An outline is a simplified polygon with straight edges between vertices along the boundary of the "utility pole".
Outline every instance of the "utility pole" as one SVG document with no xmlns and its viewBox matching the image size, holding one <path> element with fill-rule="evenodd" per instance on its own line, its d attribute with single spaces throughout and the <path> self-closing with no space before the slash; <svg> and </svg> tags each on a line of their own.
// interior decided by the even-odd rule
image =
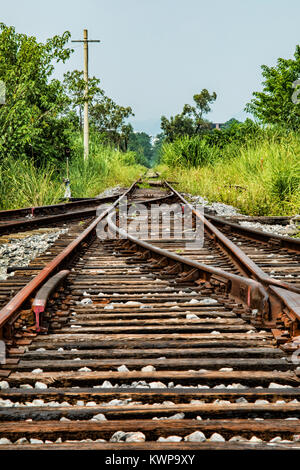
<svg viewBox="0 0 300 470">
<path fill-rule="evenodd" d="M 85 97 L 84 106 L 84 160 L 87 160 L 89 155 L 89 129 L 88 106 L 88 46 L 89 42 L 100 42 L 100 40 L 88 40 L 88 30 L 84 28 L 83 36 L 83 40 L 73 40 L 72 42 L 76 42 L 83 43 L 84 49 L 84 78 L 85 84 L 84 99 Z"/>
</svg>

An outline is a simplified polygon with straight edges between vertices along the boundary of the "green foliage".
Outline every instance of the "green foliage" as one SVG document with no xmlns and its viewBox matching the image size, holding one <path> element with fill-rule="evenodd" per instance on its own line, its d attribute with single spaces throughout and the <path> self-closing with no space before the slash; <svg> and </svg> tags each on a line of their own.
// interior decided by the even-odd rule
<svg viewBox="0 0 300 470">
<path fill-rule="evenodd" d="M 187 168 L 203 166 L 214 162 L 218 156 L 218 149 L 215 147 L 210 147 L 201 137 L 197 136 L 191 137 L 185 136 L 176 140 L 172 143 L 164 143 L 162 149 L 163 155 L 162 162 L 170 166 Z"/>
<path fill-rule="evenodd" d="M 90 77 L 88 81 L 88 86 L 87 95 L 85 92 L 86 84 L 83 76 L 83 72 L 76 70 L 64 74 L 64 84 L 67 90 L 68 95 L 70 99 L 70 111 L 78 110 L 79 118 L 79 129 L 82 130 L 82 118 L 84 102 L 88 101 L 89 105 L 89 116 L 91 128 L 98 132 L 102 137 L 102 141 L 107 144 L 111 144 L 126 152 L 128 145 L 129 136 L 132 131 L 132 127 L 125 122 L 127 118 L 134 115 L 132 111 L 131 107 L 125 107 L 117 105 L 112 99 L 106 96 L 104 90 L 99 87 L 100 80 L 95 77 Z"/>
<path fill-rule="evenodd" d="M 197 135 L 210 128 L 209 122 L 204 119 L 203 115 L 208 113 L 211 109 L 209 104 L 215 101 L 217 96 L 214 91 L 211 95 L 206 88 L 199 93 L 192 96 L 196 106 L 185 104 L 182 113 L 174 116 L 171 116 L 169 120 L 164 116 L 161 117 L 161 128 L 167 141 L 170 142 L 174 142 L 178 137 L 187 136 L 192 136 Z"/>
<path fill-rule="evenodd" d="M 128 150 L 134 151 L 137 156 L 137 162 L 149 168 L 151 167 L 153 156 L 153 148 L 151 142 L 151 137 L 147 133 L 143 132 L 131 132 L 129 136 L 128 146 Z"/>
<path fill-rule="evenodd" d="M 71 145 L 72 158 L 69 165 L 69 175 L 72 197 L 94 197 L 108 187 L 118 184 L 125 186 L 129 185 L 144 172 L 144 168 L 135 163 L 135 154 L 131 152 L 121 152 L 105 146 L 99 142 L 99 137 L 92 134 L 91 145 L 91 158 L 85 163 L 82 157 L 82 139 L 80 134 L 74 136 Z M 65 163 L 58 172 L 54 164 L 48 163 L 37 168 L 33 161 L 27 158 L 15 159 L 7 158 L 2 161 L 0 168 L 0 209 L 11 209 L 21 207 L 30 207 L 57 203 L 64 194 L 64 189 L 63 179 L 66 175 Z"/>
<path fill-rule="evenodd" d="M 63 188 L 55 171 L 53 166 L 49 164 L 41 165 L 38 169 L 33 160 L 26 158 L 13 159 L 11 158 L 5 158 L 2 162 L 0 168 L 0 209 L 10 209 L 22 207 L 32 207 L 42 205 L 55 204 L 63 194 Z"/>
<path fill-rule="evenodd" d="M 155 136 L 153 143 L 153 148 L 152 167 L 159 164 L 161 162 L 162 154 L 162 147 L 165 140 L 164 135 L 165 134 L 161 133 Z"/>
<path fill-rule="evenodd" d="M 294 92 L 298 95 L 300 91 L 293 89 L 293 83 L 300 77 L 300 46 L 297 44 L 293 59 L 285 59 L 279 58 L 277 61 L 277 66 L 271 67 L 264 65 L 262 67 L 262 75 L 265 79 L 263 83 L 263 92 L 253 92 L 254 98 L 247 104 L 245 109 L 259 119 L 262 123 L 269 124 L 275 124 L 295 130 L 299 129 L 300 125 L 300 104 L 295 104 L 292 99 Z"/>
<path fill-rule="evenodd" d="M 222 150 L 227 144 L 233 144 L 240 145 L 246 143 L 250 139 L 257 139 L 262 138 L 265 134 L 263 129 L 259 125 L 255 123 L 250 119 L 246 119 L 244 123 L 240 123 L 236 120 L 232 120 L 224 125 L 220 130 L 213 129 L 213 131 L 205 133 L 202 137 L 205 142 L 210 146 L 214 147 L 215 146 Z"/>
<path fill-rule="evenodd" d="M 174 165 L 175 153 L 171 143 L 168 150 L 172 153 L 171 163 L 163 158 L 165 164 L 157 168 L 167 178 L 173 178 L 180 183 L 178 189 L 184 191 L 203 196 L 212 201 L 218 201 L 233 205 L 245 214 L 254 215 L 293 215 L 299 213 L 300 201 L 300 136 L 296 133 L 283 134 L 270 129 L 258 138 L 249 138 L 242 144 L 237 145 L 230 143 L 222 149 L 222 155 L 214 159 L 207 158 L 202 165 L 197 167 L 181 165 Z M 212 146 L 213 151 L 217 148 Z"/>
<path fill-rule="evenodd" d="M 82 161 L 82 144 L 81 137 L 79 134 L 74 141 L 72 147 L 72 153 L 73 157 L 70 163 L 69 174 L 72 197 L 91 197 L 95 196 L 108 187 L 118 184 L 126 186 L 130 184 L 142 174 L 144 169 L 136 163 L 134 152 L 124 152 L 116 150 L 101 143 L 97 134 L 92 134 L 91 145 L 91 153 L 88 161 Z"/>
<path fill-rule="evenodd" d="M 15 28 L 6 26 L 1 22 L 0 27 L 0 79 L 6 84 L 6 104 L 0 107 L 0 160 L 5 157 L 20 158 L 29 157 L 39 164 L 43 164 L 47 161 L 62 158 L 69 141 L 72 123 L 67 117 L 62 115 L 62 111 L 67 104 L 67 100 L 62 85 L 58 80 L 50 79 L 55 63 L 68 60 L 72 50 L 65 46 L 70 37 L 70 33 L 66 32 L 61 36 L 55 36 L 44 43 L 39 43 L 34 37 L 16 33 Z"/>
</svg>

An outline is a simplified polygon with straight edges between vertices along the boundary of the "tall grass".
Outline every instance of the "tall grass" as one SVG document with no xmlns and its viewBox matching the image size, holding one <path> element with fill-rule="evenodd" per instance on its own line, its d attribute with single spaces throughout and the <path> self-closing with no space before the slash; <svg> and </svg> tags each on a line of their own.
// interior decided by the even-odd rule
<svg viewBox="0 0 300 470">
<path fill-rule="evenodd" d="M 159 168 L 165 176 L 170 176 L 179 182 L 179 189 L 195 194 L 199 194 L 207 198 L 211 201 L 216 201 L 234 205 L 243 213 L 251 215 L 291 215 L 299 213 L 300 209 L 300 137 L 294 133 L 281 139 L 272 138 L 272 135 L 258 141 L 250 140 L 239 146 L 231 144 L 222 149 L 221 154 L 219 149 L 215 149 L 215 154 L 212 158 L 208 157 L 195 167 L 191 168 L 183 165 L 181 161 L 178 165 L 178 146 L 174 148 L 173 159 L 171 159 L 173 143 L 169 145 L 163 157 L 163 165 Z"/>
<path fill-rule="evenodd" d="M 200 136 L 192 137 L 185 136 L 172 143 L 167 143 L 163 144 L 162 153 L 163 151 L 163 162 L 170 166 L 190 168 L 206 165 L 210 163 L 214 163 L 220 154 L 218 147 L 210 147 Z"/>
<path fill-rule="evenodd" d="M 124 153 L 104 145 L 92 138 L 90 157 L 85 163 L 82 154 L 82 142 L 78 135 L 74 140 L 69 165 L 69 175 L 72 197 L 94 197 L 108 187 L 116 185 L 127 186 L 140 176 L 145 169 L 135 163 L 135 154 L 131 152 Z M 67 176 L 66 162 L 55 165 L 50 164 L 40 168 L 36 167 L 32 161 L 24 159 L 7 159 L 0 163 L 0 209 L 10 209 L 22 207 L 44 205 L 57 203 L 64 194 L 63 178 Z"/>
<path fill-rule="evenodd" d="M 49 166 L 41 168 L 36 168 L 32 161 L 22 159 L 14 160 L 10 158 L 2 162 L 0 168 L 0 209 L 10 209 L 29 206 L 32 207 L 40 205 L 46 205 L 56 203 L 63 194 L 63 188 L 55 172 L 55 169 Z"/>
</svg>

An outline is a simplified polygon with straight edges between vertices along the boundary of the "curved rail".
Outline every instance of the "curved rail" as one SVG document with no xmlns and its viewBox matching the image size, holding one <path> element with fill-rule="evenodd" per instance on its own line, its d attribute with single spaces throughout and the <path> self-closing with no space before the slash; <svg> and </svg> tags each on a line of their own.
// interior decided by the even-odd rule
<svg viewBox="0 0 300 470">
<path fill-rule="evenodd" d="M 140 180 L 140 179 L 131 185 L 129 189 L 124 192 L 113 204 L 110 208 L 106 209 L 73 241 L 40 272 L 3 307 L 0 311 L 0 333 L 7 322 L 14 322 L 19 309 L 48 278 L 57 272 L 57 270 L 62 269 L 71 256 L 73 256 L 76 251 L 92 234 L 95 230 L 98 224 L 109 212 L 114 207 L 128 194 L 133 190 L 135 186 Z"/>
<path fill-rule="evenodd" d="M 278 287 L 283 288 L 295 293 L 300 294 L 300 289 L 286 282 L 277 280 L 269 276 L 255 263 L 234 243 L 230 240 L 219 230 L 201 214 L 195 210 L 191 204 L 187 201 L 168 183 L 164 180 L 164 184 L 186 205 L 187 205 L 195 216 L 202 221 L 206 230 L 211 236 L 227 253 L 238 265 L 245 275 L 253 277 L 264 285 L 268 286 L 272 285 Z"/>
</svg>

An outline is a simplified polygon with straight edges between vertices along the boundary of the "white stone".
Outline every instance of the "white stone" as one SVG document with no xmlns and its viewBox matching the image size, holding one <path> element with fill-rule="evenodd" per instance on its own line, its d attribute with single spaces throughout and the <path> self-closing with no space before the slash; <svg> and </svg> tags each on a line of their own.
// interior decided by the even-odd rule
<svg viewBox="0 0 300 470">
<path fill-rule="evenodd" d="M 187 314 L 186 317 L 186 319 L 191 319 L 189 320 L 198 319 L 200 318 L 196 315 L 192 313 L 191 314 Z"/>
<path fill-rule="evenodd" d="M 41 444 L 45 443 L 43 441 L 39 439 L 31 438 L 30 441 L 31 444 Z"/>
<path fill-rule="evenodd" d="M 184 419 L 185 415 L 184 413 L 177 413 L 167 418 L 168 419 Z"/>
<path fill-rule="evenodd" d="M 131 433 L 126 433 L 125 437 L 125 441 L 128 442 L 143 442 L 146 440 L 146 436 L 141 432 L 129 432 Z"/>
<path fill-rule="evenodd" d="M 129 372 L 129 369 L 125 366 L 127 365 L 122 365 L 120 366 L 119 366 L 117 370 L 119 371 L 117 372 Z"/>
<path fill-rule="evenodd" d="M 116 406 L 121 405 L 122 405 L 126 402 L 125 401 L 117 399 L 114 399 L 110 401 L 109 400 L 108 405 Z"/>
<path fill-rule="evenodd" d="M 38 389 L 46 389 L 48 388 L 47 385 L 41 382 L 36 382 L 35 384 L 35 388 Z"/>
<path fill-rule="evenodd" d="M 38 399 L 34 399 L 32 403 L 35 405 L 33 406 L 44 406 L 45 402 L 44 404 L 44 400 Z"/>
<path fill-rule="evenodd" d="M 19 387 L 19 388 L 24 389 L 32 389 L 33 387 L 29 384 L 21 384 Z"/>
<path fill-rule="evenodd" d="M 156 370 L 156 368 L 155 367 L 151 365 L 148 365 L 144 367 L 140 370 L 143 372 L 151 372 Z"/>
<path fill-rule="evenodd" d="M 91 372 L 92 370 L 90 368 L 86 367 L 83 367 L 77 370 L 80 372 Z"/>
<path fill-rule="evenodd" d="M 268 442 L 276 442 L 274 443 L 278 442 L 281 442 L 282 440 L 283 439 L 279 436 L 277 436 L 275 437 Z"/>
<path fill-rule="evenodd" d="M 248 441 L 251 443 L 261 443 L 263 442 L 262 439 L 258 438 L 255 436 L 254 436 Z"/>
<path fill-rule="evenodd" d="M 0 445 L 11 444 L 13 443 L 9 440 L 10 439 L 5 438 L 0 438 Z"/>
<path fill-rule="evenodd" d="M 11 388 L 9 386 L 9 383 L 6 381 L 0 381 L 0 389 L 2 390 Z"/>
<path fill-rule="evenodd" d="M 185 442 L 186 441 L 193 442 L 202 442 L 206 441 L 206 438 L 204 434 L 200 431 L 196 431 L 184 437 Z"/>
<path fill-rule="evenodd" d="M 239 383 L 234 383 L 232 384 L 227 386 L 228 389 L 235 389 L 233 388 L 239 389 L 243 389 L 247 388 L 247 387 Z"/>
<path fill-rule="evenodd" d="M 126 432 L 122 431 L 116 431 L 112 436 L 111 435 L 110 442 L 118 442 L 123 441 L 125 440 Z"/>
<path fill-rule="evenodd" d="M 275 383 L 271 382 L 273 383 L 270 383 L 268 388 L 272 389 L 273 388 L 288 388 L 292 387 L 288 385 L 284 385 Z"/>
<path fill-rule="evenodd" d="M 173 435 L 175 436 L 169 436 L 166 438 L 162 437 L 158 438 L 158 441 L 161 442 L 179 442 L 183 439 L 181 438 L 183 437 L 179 436 Z"/>
<path fill-rule="evenodd" d="M 213 433 L 211 437 L 209 439 L 210 441 L 217 442 L 225 442 L 225 440 L 223 436 L 218 433 Z"/>
<path fill-rule="evenodd" d="M 102 388 L 112 388 L 113 386 L 110 381 L 105 380 L 102 384 L 101 387 Z"/>
<path fill-rule="evenodd" d="M 225 367 L 221 368 L 220 367 L 219 371 L 224 372 L 232 372 L 233 370 L 233 368 Z"/>
<path fill-rule="evenodd" d="M 166 385 L 163 383 L 159 381 L 157 382 L 150 382 L 149 384 L 150 388 L 166 388 Z"/>
<path fill-rule="evenodd" d="M 210 298 L 206 298 L 204 299 L 203 299 L 199 302 L 201 305 L 206 304 L 216 304 L 219 302 L 215 299 Z"/>
<path fill-rule="evenodd" d="M 236 399 L 236 403 L 248 403 L 248 400 L 243 397 L 239 397 L 241 398 Z"/>
<path fill-rule="evenodd" d="M 33 375 L 34 374 L 38 374 L 43 373 L 43 370 L 39 368 L 32 370 Z"/>
<path fill-rule="evenodd" d="M 15 442 L 13 443 L 16 444 L 23 444 L 28 443 L 28 440 L 25 438 L 21 438 L 19 439 Z"/>
<path fill-rule="evenodd" d="M 91 420 L 92 421 L 103 421 L 107 420 L 104 414 L 100 413 L 99 413 L 95 415 L 94 415 Z"/>
</svg>

